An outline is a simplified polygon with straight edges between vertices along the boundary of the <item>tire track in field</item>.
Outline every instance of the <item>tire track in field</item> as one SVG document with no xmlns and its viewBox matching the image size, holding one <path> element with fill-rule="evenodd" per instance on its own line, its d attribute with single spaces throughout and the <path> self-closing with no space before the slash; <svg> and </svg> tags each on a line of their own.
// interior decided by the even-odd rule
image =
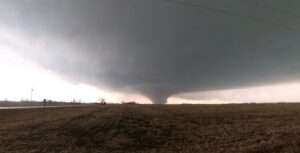
<svg viewBox="0 0 300 153">
<path fill-rule="evenodd" d="M 124 108 L 119 106 L 105 106 L 100 109 L 96 111 L 89 114 L 82 116 L 77 117 L 79 118 L 74 118 L 68 122 L 64 124 L 64 131 L 65 131 L 63 135 L 65 135 L 73 140 L 72 145 L 75 146 L 89 146 L 89 148 L 96 147 L 102 147 L 109 143 L 110 141 L 118 131 L 118 127 L 123 117 L 124 112 Z"/>
<path fill-rule="evenodd" d="M 111 111 L 112 113 L 101 122 L 100 125 L 96 125 L 99 127 L 103 129 L 113 129 L 117 128 L 123 116 L 124 112 L 124 108 L 122 107 L 114 107 Z"/>
</svg>

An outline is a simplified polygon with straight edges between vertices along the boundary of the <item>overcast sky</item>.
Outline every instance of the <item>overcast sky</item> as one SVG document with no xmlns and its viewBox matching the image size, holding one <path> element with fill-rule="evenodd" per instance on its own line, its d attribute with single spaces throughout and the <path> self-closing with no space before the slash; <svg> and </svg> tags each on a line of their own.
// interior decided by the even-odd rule
<svg viewBox="0 0 300 153">
<path fill-rule="evenodd" d="M 40 87 L 40 91 L 44 91 L 38 98 L 47 97 L 54 99 L 69 99 L 81 93 L 81 98 L 90 101 L 100 96 L 109 97 L 115 101 L 133 99 L 147 102 L 162 103 L 166 102 L 168 97 L 172 96 L 171 101 L 175 103 L 188 100 L 212 100 L 216 103 L 228 102 L 261 101 L 300 101 L 300 96 L 296 95 L 300 88 L 300 42 L 300 0 L 231 0 L 225 1 L 213 0 L 64 0 L 0 0 L 0 32 L 1 72 L 2 99 L 9 95 L 16 94 L 15 98 L 25 97 L 29 90 L 22 96 L 6 89 L 24 88 L 20 93 L 34 85 Z M 48 80 L 55 80 L 51 84 Z M 69 96 L 61 95 L 63 93 Z"/>
</svg>

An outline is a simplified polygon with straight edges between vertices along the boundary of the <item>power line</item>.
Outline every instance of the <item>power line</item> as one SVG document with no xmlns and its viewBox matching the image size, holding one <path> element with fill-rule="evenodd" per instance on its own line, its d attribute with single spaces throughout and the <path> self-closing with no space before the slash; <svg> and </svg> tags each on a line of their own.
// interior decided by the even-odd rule
<svg viewBox="0 0 300 153">
<path fill-rule="evenodd" d="M 296 18 L 300 19 L 300 15 L 292 13 L 288 11 L 286 11 L 276 8 L 266 5 L 256 2 L 249 0 L 241 0 L 241 1 L 257 6 L 271 10 L 276 12 L 280 12 L 280 13 L 288 15 L 293 17 Z"/>
<path fill-rule="evenodd" d="M 241 18 L 246 18 L 250 20 L 267 24 L 279 27 L 292 31 L 300 32 L 299 30 L 292 27 L 288 26 L 282 24 L 267 20 L 252 16 L 239 13 L 223 9 L 214 8 L 200 5 L 198 4 L 194 4 L 180 1 L 174 0 L 159 0 L 162 1 L 179 5 L 181 5 L 190 7 L 194 7 L 209 10 L 216 12 L 217 12 L 229 15 L 243 17 Z"/>
</svg>

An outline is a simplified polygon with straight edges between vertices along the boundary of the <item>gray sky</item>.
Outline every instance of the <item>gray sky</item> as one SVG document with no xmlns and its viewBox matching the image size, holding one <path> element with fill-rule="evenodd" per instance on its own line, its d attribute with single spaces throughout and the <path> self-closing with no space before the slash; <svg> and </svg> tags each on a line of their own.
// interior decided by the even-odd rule
<svg viewBox="0 0 300 153">
<path fill-rule="evenodd" d="M 28 47 L 18 51 L 32 61 L 45 68 L 55 72 L 70 80 L 90 84 L 98 87 L 125 93 L 138 93 L 146 96 L 156 103 L 163 103 L 171 95 L 188 92 L 218 90 L 241 88 L 289 82 L 299 81 L 300 71 L 300 27 L 300 0 L 225 0 L 184 0 L 172 1 L 148 0 L 0 0 L 0 27 L 10 32 L 21 34 L 25 41 L 18 42 Z"/>
</svg>

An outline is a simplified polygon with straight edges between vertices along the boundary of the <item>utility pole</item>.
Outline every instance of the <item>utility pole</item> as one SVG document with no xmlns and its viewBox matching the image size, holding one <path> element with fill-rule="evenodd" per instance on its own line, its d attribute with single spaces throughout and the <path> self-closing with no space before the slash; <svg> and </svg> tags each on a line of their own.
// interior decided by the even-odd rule
<svg viewBox="0 0 300 153">
<path fill-rule="evenodd" d="M 46 112 L 46 104 L 47 100 L 45 98 L 43 101 L 43 105 L 44 115 Z"/>
<path fill-rule="evenodd" d="M 32 103 L 33 93 L 34 90 L 32 85 L 31 90 L 30 100 Z"/>
</svg>

